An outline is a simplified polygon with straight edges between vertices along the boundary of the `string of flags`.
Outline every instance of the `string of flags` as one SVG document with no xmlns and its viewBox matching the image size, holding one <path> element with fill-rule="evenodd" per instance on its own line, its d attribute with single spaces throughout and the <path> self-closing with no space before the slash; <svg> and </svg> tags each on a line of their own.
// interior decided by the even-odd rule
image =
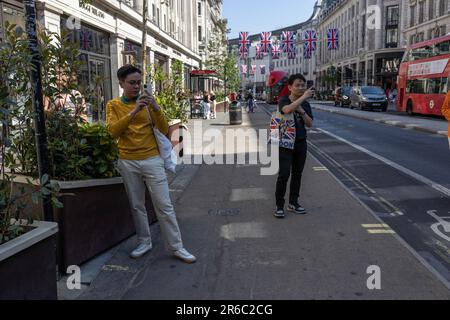
<svg viewBox="0 0 450 320">
<path fill-rule="evenodd" d="M 259 41 L 256 47 L 256 60 L 262 60 L 266 54 L 270 54 L 273 60 L 281 59 L 282 54 L 286 54 L 288 59 L 296 59 L 298 55 L 297 40 L 298 35 L 293 31 L 283 31 L 279 41 L 272 41 L 272 32 L 261 32 Z M 298 43 L 303 43 L 303 57 L 306 59 L 311 59 L 314 51 L 316 51 L 318 41 L 325 40 L 319 38 L 316 31 L 312 29 L 302 31 L 301 39 Z M 239 55 L 242 60 L 248 59 L 251 44 L 249 32 L 239 32 Z M 336 28 L 328 28 L 326 34 L 327 50 L 339 50 L 339 30 Z M 247 74 L 249 68 L 245 65 L 242 65 L 241 70 L 242 74 Z M 256 66 L 251 65 L 250 74 L 255 74 Z M 265 66 L 261 65 L 260 70 L 265 72 Z"/>
</svg>

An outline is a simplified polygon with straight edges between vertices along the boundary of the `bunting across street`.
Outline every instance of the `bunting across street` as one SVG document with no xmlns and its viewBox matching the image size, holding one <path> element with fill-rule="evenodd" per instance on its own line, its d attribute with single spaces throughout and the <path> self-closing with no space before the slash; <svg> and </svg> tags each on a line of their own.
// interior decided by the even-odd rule
<svg viewBox="0 0 450 320">
<path fill-rule="evenodd" d="M 272 33 L 270 32 L 262 32 L 261 35 L 260 47 L 261 47 L 263 53 L 268 53 L 270 50 L 272 44 L 271 41 L 271 37 Z"/>
</svg>

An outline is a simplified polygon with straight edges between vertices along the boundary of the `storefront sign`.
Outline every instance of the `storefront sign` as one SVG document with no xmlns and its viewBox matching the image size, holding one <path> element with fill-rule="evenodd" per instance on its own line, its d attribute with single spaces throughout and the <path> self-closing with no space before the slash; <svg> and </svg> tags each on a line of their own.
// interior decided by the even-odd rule
<svg viewBox="0 0 450 320">
<path fill-rule="evenodd" d="M 93 15 L 102 19 L 105 19 L 105 13 L 91 5 L 79 2 L 79 7 L 92 14 Z"/>
</svg>

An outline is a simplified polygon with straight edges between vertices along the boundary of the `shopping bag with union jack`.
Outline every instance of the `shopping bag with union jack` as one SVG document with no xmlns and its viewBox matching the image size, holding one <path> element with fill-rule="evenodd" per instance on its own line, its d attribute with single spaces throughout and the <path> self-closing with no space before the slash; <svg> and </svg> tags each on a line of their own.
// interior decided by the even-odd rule
<svg viewBox="0 0 450 320">
<path fill-rule="evenodd" d="M 270 125 L 270 130 L 269 143 L 279 144 L 279 148 L 280 147 L 293 150 L 295 145 L 296 133 L 294 114 L 282 114 L 278 111 L 274 113 L 272 115 Z"/>
</svg>

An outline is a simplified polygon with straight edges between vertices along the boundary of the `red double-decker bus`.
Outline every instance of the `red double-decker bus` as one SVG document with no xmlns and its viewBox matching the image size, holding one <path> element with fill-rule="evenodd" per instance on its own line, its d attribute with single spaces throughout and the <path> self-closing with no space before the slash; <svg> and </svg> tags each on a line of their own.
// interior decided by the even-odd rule
<svg viewBox="0 0 450 320">
<path fill-rule="evenodd" d="M 283 71 L 272 71 L 269 75 L 267 82 L 266 91 L 266 102 L 270 104 L 274 104 L 278 103 L 279 98 L 283 96 L 289 95 L 288 82 L 288 74 Z"/>
<path fill-rule="evenodd" d="M 445 96 L 450 88 L 450 34 L 442 37 L 412 45 L 405 53 L 403 60 L 400 66 L 398 81 L 397 111 L 406 112 L 412 115 L 416 113 L 423 114 L 437 115 L 442 116 L 441 108 L 445 99 Z"/>
</svg>

